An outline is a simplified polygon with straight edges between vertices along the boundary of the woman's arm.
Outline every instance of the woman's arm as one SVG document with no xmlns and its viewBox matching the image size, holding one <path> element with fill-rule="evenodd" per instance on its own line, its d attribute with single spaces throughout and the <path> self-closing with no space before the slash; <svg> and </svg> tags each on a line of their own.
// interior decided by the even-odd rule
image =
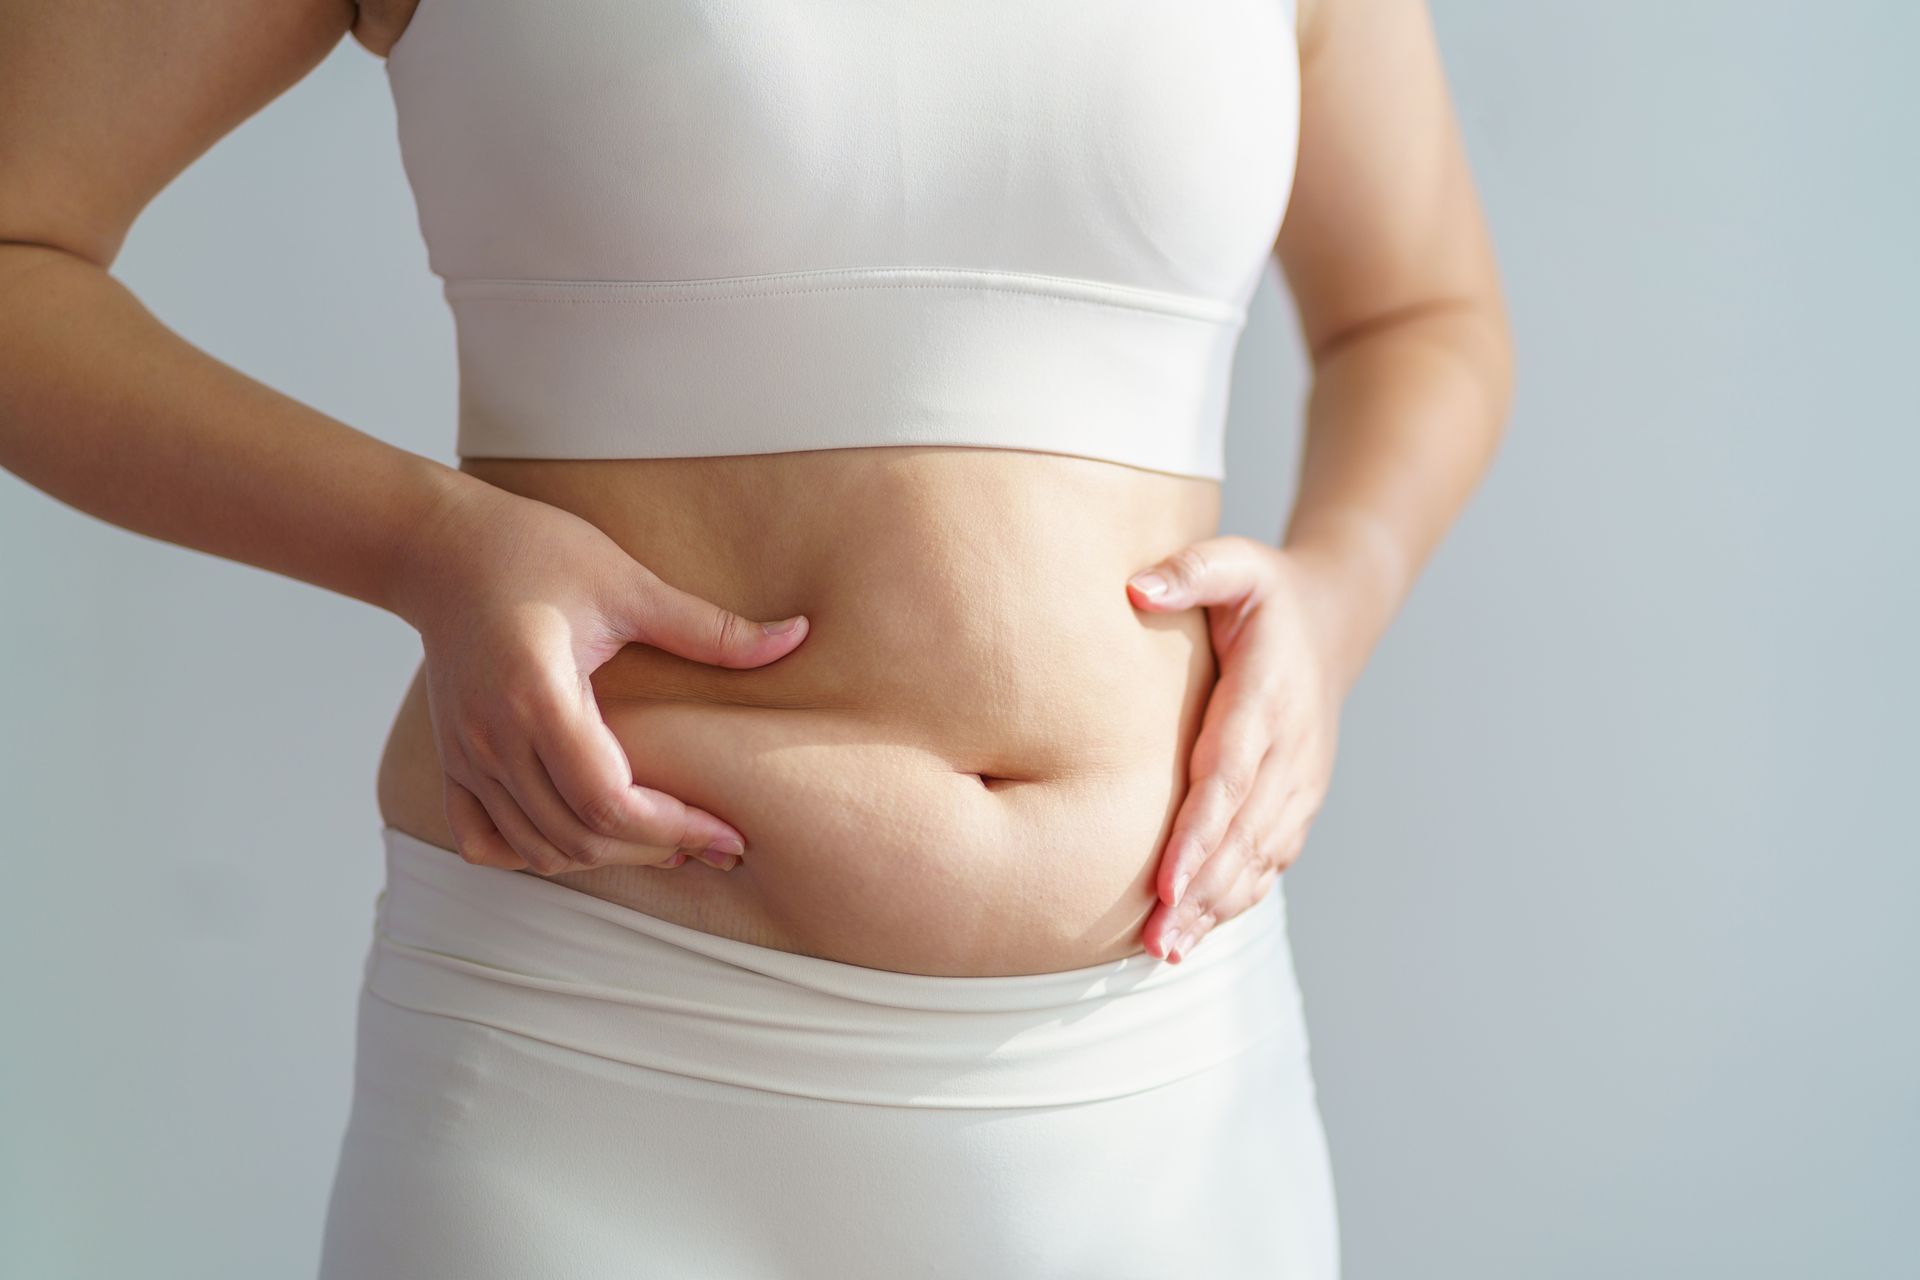
<svg viewBox="0 0 1920 1280">
<path fill-rule="evenodd" d="M 663 583 L 587 521 L 379 441 L 245 376 L 169 331 L 108 273 L 139 211 L 196 156 L 319 63 L 356 18 L 350 0 L 202 0 L 176 6 L 133 0 L 0 0 L 0 465 L 69 505 L 132 531 L 287 575 L 391 610 L 421 631 L 449 818 L 461 854 L 476 863 L 551 874 L 613 863 L 674 866 L 682 848 L 731 869 L 745 842 L 728 823 L 634 782 L 629 760 L 600 715 L 587 676 L 628 642 L 648 643 L 695 661 L 744 669 L 777 660 L 806 637 L 805 620 L 775 632 Z"/>
<path fill-rule="evenodd" d="M 1313 374 L 1298 490 L 1282 546 L 1312 571 L 1331 675 L 1342 692 L 1350 686 L 1424 564 L 1486 470 L 1505 426 L 1512 376 L 1511 344 L 1496 262 L 1460 137 L 1428 11 L 1418 0 L 1300 0 L 1302 128 L 1295 194 L 1275 248 L 1311 355 Z"/>
<path fill-rule="evenodd" d="M 1511 353 L 1497 273 L 1425 7 L 1419 0 L 1300 0 L 1301 135 L 1294 195 L 1275 250 L 1296 302 L 1313 366 L 1302 477 L 1281 547 L 1231 535 L 1193 543 L 1129 582 L 1137 608 L 1160 612 L 1205 607 L 1220 672 L 1189 761 L 1189 788 L 1172 825 L 1155 882 L 1160 901 L 1142 929 L 1162 957 L 1183 958 L 1212 927 L 1259 901 L 1298 855 L 1330 785 L 1341 704 L 1422 566 L 1486 468 L 1503 429 L 1511 377 Z"/>
<path fill-rule="evenodd" d="M 189 4 L 0 2 L 0 269 L 0 466 L 73 507 L 135 532 L 298 578 L 385 608 L 394 608 L 395 558 L 413 544 L 410 534 L 453 491 L 478 481 L 353 429 L 218 362 L 161 324 L 109 271 L 133 220 L 154 195 L 215 141 L 306 74 L 336 45 L 356 13 L 350 0 L 221 0 Z"/>
</svg>

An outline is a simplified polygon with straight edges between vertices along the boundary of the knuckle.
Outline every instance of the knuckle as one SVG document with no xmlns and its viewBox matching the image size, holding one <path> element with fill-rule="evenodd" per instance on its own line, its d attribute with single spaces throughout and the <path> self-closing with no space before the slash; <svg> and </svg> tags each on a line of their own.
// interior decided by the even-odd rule
<svg viewBox="0 0 1920 1280">
<path fill-rule="evenodd" d="M 536 873 L 547 876 L 563 873 L 571 868 L 571 861 L 552 847 L 544 847 L 522 852 L 522 856 Z"/>
<path fill-rule="evenodd" d="M 1252 782 L 1252 772 L 1236 766 L 1222 767 L 1214 776 L 1214 783 L 1217 793 L 1229 804 L 1237 807 L 1248 797 Z"/>
<path fill-rule="evenodd" d="M 474 717 L 463 722 L 458 735 L 467 756 L 482 769 L 491 772 L 497 769 L 503 761 L 501 735 L 497 727 L 484 718 Z"/>
<path fill-rule="evenodd" d="M 591 869 L 606 865 L 612 861 L 614 850 L 612 843 L 587 833 L 581 833 L 568 840 L 562 850 L 575 864 L 584 869 Z"/>
<path fill-rule="evenodd" d="M 1168 557 L 1165 563 L 1167 568 L 1177 580 L 1189 585 L 1197 581 L 1203 576 L 1208 564 L 1207 554 L 1195 546 L 1190 545 L 1181 548 Z"/>
<path fill-rule="evenodd" d="M 1197 936 L 1211 926 L 1213 918 L 1213 908 L 1209 906 L 1197 906 L 1194 910 L 1178 920 L 1176 926 L 1179 932 L 1185 935 L 1191 940 L 1197 940 Z"/>
<path fill-rule="evenodd" d="M 1181 828 L 1170 839 L 1169 846 L 1177 850 L 1176 856 L 1179 864 L 1194 872 L 1210 855 L 1211 840 L 1209 831 L 1197 825 Z"/>
<path fill-rule="evenodd" d="M 577 808 L 577 815 L 592 836 L 611 837 L 620 832 L 625 812 L 625 789 L 600 788 L 585 796 Z"/>
<path fill-rule="evenodd" d="M 745 638 L 742 619 L 731 611 L 723 609 L 716 609 L 714 620 L 716 651 L 722 654 L 732 653 L 736 647 L 740 647 Z"/>
</svg>

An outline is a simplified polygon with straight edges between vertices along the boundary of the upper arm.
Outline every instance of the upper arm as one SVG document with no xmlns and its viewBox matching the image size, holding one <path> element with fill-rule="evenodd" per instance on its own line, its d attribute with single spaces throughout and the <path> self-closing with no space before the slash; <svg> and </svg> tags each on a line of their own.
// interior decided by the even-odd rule
<svg viewBox="0 0 1920 1280">
<path fill-rule="evenodd" d="M 1344 338 L 1395 317 L 1440 308 L 1471 307 L 1504 331 L 1505 319 L 1494 255 L 1459 132 L 1427 7 L 1423 0 L 1300 0 L 1301 132 L 1294 193 L 1274 250 L 1300 315 L 1303 338 L 1317 357 Z"/>
<path fill-rule="evenodd" d="M 116 256 L 134 219 L 154 196 L 213 143 L 305 75 L 327 55 L 356 18 L 354 0 L 200 0 L 164 5 L 143 0 L 0 0 L 0 204 L 0 240 L 56 247 L 107 267 Z"/>
</svg>

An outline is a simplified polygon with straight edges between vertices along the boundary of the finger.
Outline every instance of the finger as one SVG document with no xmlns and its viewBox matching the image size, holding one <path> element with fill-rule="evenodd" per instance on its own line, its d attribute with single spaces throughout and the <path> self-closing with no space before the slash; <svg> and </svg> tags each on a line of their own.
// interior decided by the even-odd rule
<svg viewBox="0 0 1920 1280">
<path fill-rule="evenodd" d="M 603 861 L 576 859 L 555 844 L 534 826 L 515 797 L 498 779 L 484 778 L 479 780 L 481 793 L 493 806 L 487 813 L 497 813 L 510 845 L 531 855 L 524 860 L 538 874 L 549 876 L 586 870 L 599 865 L 636 865 L 667 869 L 681 867 L 690 856 L 687 850 L 620 846 L 621 852 Z M 719 870 L 730 871 L 742 861 L 738 856 L 702 849 L 691 854 Z"/>
<path fill-rule="evenodd" d="M 689 853 L 720 870 L 731 870 L 740 860 L 738 854 L 701 845 L 691 849 L 642 835 L 637 840 L 602 835 L 587 827 L 568 805 L 552 781 L 549 769 L 531 744 L 506 783 L 528 817 L 546 838 L 580 869 L 609 865 L 681 865 Z"/>
<path fill-rule="evenodd" d="M 1240 914 L 1263 898 L 1292 859 L 1269 854 L 1233 858 L 1229 863 L 1217 858 L 1211 865 L 1234 865 L 1241 870 L 1218 890 L 1212 885 L 1201 887 L 1197 881 L 1191 904 L 1173 913 L 1171 921 L 1163 932 L 1162 954 L 1173 953 L 1175 960 L 1185 960 L 1214 928 Z"/>
<path fill-rule="evenodd" d="M 468 789 L 479 799 L 498 832 L 538 875 L 549 876 L 582 868 L 555 845 L 534 825 L 501 779 L 484 773 L 478 773 L 466 782 Z"/>
<path fill-rule="evenodd" d="M 1226 535 L 1193 542 L 1130 578 L 1127 584 L 1135 606 L 1155 611 L 1178 611 L 1199 605 L 1218 604 L 1259 597 L 1266 588 L 1274 548 L 1245 537 Z"/>
<path fill-rule="evenodd" d="M 1184 960 L 1213 928 L 1258 904 L 1270 892 L 1290 859 L 1264 862 L 1248 862 L 1242 874 L 1222 896 L 1210 922 L 1203 917 L 1183 932 L 1177 945 L 1179 959 Z"/>
<path fill-rule="evenodd" d="M 727 852 L 744 844 L 728 844 L 728 848 L 715 848 L 708 841 L 686 846 L 672 842 L 672 835 L 655 839 L 641 833 L 638 839 L 620 839 L 597 834 L 569 808 L 538 752 L 530 752 L 524 775 L 515 775 L 515 794 L 520 797 L 520 806 L 555 846 L 581 867 L 602 867 L 606 865 L 642 865 L 646 867 L 679 867 L 691 856 L 721 871 L 730 871 L 739 864 L 739 853 Z M 704 827 L 682 823 L 678 829 L 699 833 Z M 708 815 L 681 805 L 688 814 Z M 666 798 L 641 787 L 636 791 Z M 717 837 L 730 842 L 734 837 Z M 666 831 L 677 829 L 668 823 Z"/>
<path fill-rule="evenodd" d="M 1260 904 L 1272 891 L 1284 869 L 1282 865 L 1269 865 L 1243 881 L 1235 892 L 1237 896 L 1232 899 L 1227 918 L 1240 914 Z"/>
<path fill-rule="evenodd" d="M 1190 783 L 1170 831 L 1156 891 L 1168 906 L 1178 905 L 1192 876 L 1213 853 L 1235 813 L 1251 794 L 1274 740 L 1270 709 L 1272 701 L 1265 690 L 1263 677 L 1241 666 L 1227 672 L 1210 696 L 1189 759 Z"/>
<path fill-rule="evenodd" d="M 1182 936 L 1178 946 L 1178 959 L 1184 961 L 1213 929 L 1243 913 L 1256 904 L 1269 892 L 1280 873 L 1280 867 L 1250 861 L 1245 865 L 1242 873 L 1221 897 L 1210 922 L 1203 916 Z"/>
<path fill-rule="evenodd" d="M 445 816 L 455 839 L 456 850 L 463 859 L 471 864 L 514 870 L 524 869 L 527 864 L 500 835 L 493 825 L 483 805 L 471 791 L 450 775 L 443 775 Z"/>
<path fill-rule="evenodd" d="M 670 585 L 636 562 L 635 577 L 620 600 L 611 602 L 609 614 L 629 640 L 642 642 L 697 662 L 731 668 L 756 668 L 783 656 L 803 641 L 811 625 L 804 615 L 762 624 Z"/>
<path fill-rule="evenodd" d="M 512 870 L 527 869 L 530 864 L 502 837 L 494 826 L 486 808 L 472 791 L 449 775 L 444 775 L 446 786 L 446 812 L 450 827 L 455 833 L 456 849 L 466 861 L 474 864 Z M 664 869 L 676 868 L 684 864 L 689 855 L 684 851 L 677 851 L 664 862 L 649 864 Z"/>
<path fill-rule="evenodd" d="M 1163 910 L 1156 935 L 1162 957 L 1175 953 L 1182 959 L 1205 932 L 1238 911 L 1236 895 L 1244 878 L 1252 878 L 1273 864 L 1293 786 L 1285 757 L 1279 751 L 1268 752 L 1245 802 L 1236 810 L 1220 843 L 1194 876 L 1184 896 Z"/>
<path fill-rule="evenodd" d="M 464 747 L 479 771 L 501 780 L 544 839 L 582 868 L 608 864 L 654 865 L 677 849 L 714 852 L 704 860 L 727 870 L 726 857 L 744 852 L 744 838 L 728 824 L 652 789 L 635 786 L 628 755 L 603 718 L 590 680 L 576 671 L 571 686 L 565 686 L 545 668 L 505 689 L 500 699 L 506 718 L 501 731 L 470 730 Z"/>
<path fill-rule="evenodd" d="M 589 685 L 583 682 L 577 699 L 533 730 L 532 743 L 539 764 L 555 791 L 586 831 L 603 840 L 663 849 L 711 849 L 722 855 L 742 855 L 746 840 L 737 830 L 712 815 L 654 789 L 634 784 L 630 758 L 602 717 Z"/>
<path fill-rule="evenodd" d="M 1216 859 L 1202 874 L 1202 879 L 1209 879 L 1204 896 L 1196 892 L 1193 906 L 1176 912 L 1163 933 L 1162 956 L 1177 963 L 1186 960 L 1204 935 L 1224 920 L 1231 918 L 1229 903 L 1240 893 L 1240 886 L 1260 873 L 1262 867 L 1242 859 L 1226 860 Z"/>
<path fill-rule="evenodd" d="M 1264 899 L 1280 876 L 1296 861 L 1311 822 L 1310 807 L 1302 803 L 1302 794 L 1296 789 L 1287 797 L 1271 827 L 1273 834 L 1268 837 L 1270 853 L 1245 860 L 1246 872 L 1222 895 L 1209 921 L 1203 913 L 1183 930 L 1176 945 L 1181 960 L 1190 954 L 1208 932 L 1220 923 L 1235 917 Z"/>
</svg>

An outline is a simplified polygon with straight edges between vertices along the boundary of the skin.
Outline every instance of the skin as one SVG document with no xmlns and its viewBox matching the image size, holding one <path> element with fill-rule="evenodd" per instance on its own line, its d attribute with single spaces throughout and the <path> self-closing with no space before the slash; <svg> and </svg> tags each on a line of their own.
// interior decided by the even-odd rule
<svg viewBox="0 0 1920 1280">
<path fill-rule="evenodd" d="M 1414 579 L 1489 463 L 1507 414 L 1512 358 L 1497 274 L 1424 7 L 1409 0 L 1300 0 L 1302 131 L 1295 192 L 1274 252 L 1298 310 L 1314 371 L 1299 492 L 1280 546 L 1215 534 L 1216 485 L 1089 461 L 991 450 L 850 450 L 753 458 L 439 464 L 387 445 L 239 373 L 169 331 L 109 274 L 129 226 L 154 195 L 212 143 L 302 77 L 348 33 L 381 54 L 404 29 L 410 8 L 305 0 L 203 0 L 191 6 L 0 1 L 0 466 L 77 509 L 143 534 L 295 577 L 392 611 L 421 632 L 424 661 L 382 759 L 380 804 L 389 823 L 480 864 L 539 875 L 709 931 L 859 963 L 933 973 L 1037 972 L 1145 950 L 1175 962 L 1266 892 L 1297 855 L 1328 788 L 1341 704 Z M 982 523 L 1065 491 L 1081 495 L 1078 524 Z M 1159 830 L 1151 859 L 1093 859 Z M 1024 711 L 1042 696 L 1054 712 L 1043 732 Z M 889 857 L 848 857 L 857 842 Z"/>
<path fill-rule="evenodd" d="M 1294 196 L 1274 251 L 1296 306 L 1313 370 L 1300 489 L 1279 549 L 1239 539 L 1203 541 L 1159 567 L 1171 585 L 1163 596 L 1135 598 L 1148 610 L 1204 607 L 1223 671 L 1192 759 L 1192 784 L 1169 841 L 1157 881 L 1162 903 L 1146 926 L 1160 954 L 1185 955 L 1212 928 L 1247 908 L 1297 857 L 1328 789 L 1344 696 L 1426 561 L 1490 464 L 1511 407 L 1512 346 L 1497 264 L 1466 158 L 1427 8 L 1413 0 L 1298 0 L 1302 127 Z"/>
</svg>

